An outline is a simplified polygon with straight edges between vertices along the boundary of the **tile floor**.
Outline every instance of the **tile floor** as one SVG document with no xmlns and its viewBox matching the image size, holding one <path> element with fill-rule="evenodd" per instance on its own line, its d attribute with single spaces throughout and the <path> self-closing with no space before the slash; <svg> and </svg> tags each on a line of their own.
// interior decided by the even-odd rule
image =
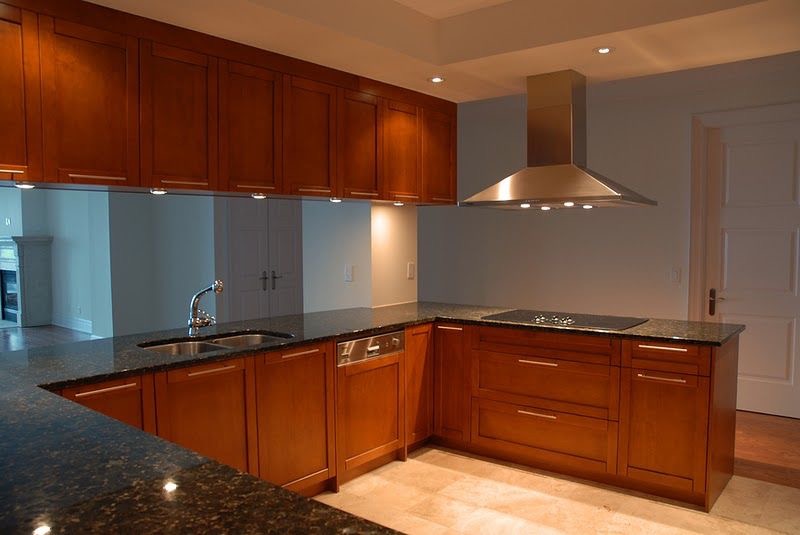
<svg viewBox="0 0 800 535">
<path fill-rule="evenodd" d="M 632 533 L 636 534 L 711 533 L 717 534 L 800 533 L 800 489 L 735 475 L 709 514 L 689 507 L 627 491 L 618 490 L 525 467 L 493 461 L 443 449 L 425 447 L 411 454 L 407 462 L 393 462 L 343 485 L 339 494 L 325 493 L 316 497 L 320 501 L 409 534 L 483 534 Z"/>
</svg>

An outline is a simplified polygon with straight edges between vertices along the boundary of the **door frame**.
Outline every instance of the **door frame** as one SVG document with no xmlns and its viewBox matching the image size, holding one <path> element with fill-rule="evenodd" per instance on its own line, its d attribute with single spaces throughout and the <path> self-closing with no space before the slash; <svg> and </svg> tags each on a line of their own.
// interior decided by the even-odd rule
<svg viewBox="0 0 800 535">
<path fill-rule="evenodd" d="M 719 129 L 731 126 L 795 120 L 800 119 L 800 102 L 786 103 L 696 114 L 692 116 L 691 129 L 691 210 L 689 276 L 688 319 L 695 321 L 705 321 L 706 291 L 707 274 L 706 269 L 709 244 L 708 231 L 719 226 L 719 212 L 717 206 L 709 206 L 709 188 L 712 178 L 721 178 L 724 167 L 715 165 L 709 155 L 709 150 L 714 150 L 715 146 L 711 143 L 719 134 Z"/>
</svg>

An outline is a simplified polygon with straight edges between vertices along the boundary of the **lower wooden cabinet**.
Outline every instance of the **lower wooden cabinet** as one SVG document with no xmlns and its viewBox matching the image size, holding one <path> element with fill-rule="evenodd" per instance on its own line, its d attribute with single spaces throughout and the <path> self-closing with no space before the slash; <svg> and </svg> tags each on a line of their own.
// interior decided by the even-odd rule
<svg viewBox="0 0 800 535">
<path fill-rule="evenodd" d="M 703 494 L 706 489 L 706 464 L 709 409 L 709 377 L 656 371 L 637 368 L 622 368 L 621 388 L 619 474 L 652 485 L 667 487 L 688 493 Z"/>
<path fill-rule="evenodd" d="M 337 477 L 340 483 L 362 473 L 358 468 L 371 467 L 371 462 L 378 462 L 391 454 L 405 458 L 404 380 L 403 353 L 393 353 L 385 356 L 337 367 L 337 385 L 336 408 Z"/>
<path fill-rule="evenodd" d="M 142 376 L 136 376 L 64 389 L 60 395 L 89 408 L 150 433 L 156 433 L 156 421 L 153 377 L 150 373 Z"/>
<path fill-rule="evenodd" d="M 433 346 L 432 323 L 408 328 L 405 331 L 405 383 L 406 405 L 406 442 L 410 447 L 426 440 L 432 435 L 433 429 Z"/>
<path fill-rule="evenodd" d="M 255 395 L 253 366 L 254 358 L 238 358 L 156 373 L 155 378 L 157 416 L 157 434 L 161 437 L 245 472 L 256 473 L 257 467 Z"/>
<path fill-rule="evenodd" d="M 434 365 L 435 369 L 434 394 L 435 411 L 434 416 L 434 434 L 446 440 L 468 443 L 470 431 L 469 382 L 470 362 L 467 346 L 467 327 L 463 325 L 438 323 L 434 329 Z"/>
<path fill-rule="evenodd" d="M 259 473 L 261 478 L 297 491 L 304 491 L 335 476 L 334 407 L 334 354 L 332 344 L 295 347 L 279 352 L 273 352 L 257 358 L 255 370 L 258 430 Z"/>
</svg>

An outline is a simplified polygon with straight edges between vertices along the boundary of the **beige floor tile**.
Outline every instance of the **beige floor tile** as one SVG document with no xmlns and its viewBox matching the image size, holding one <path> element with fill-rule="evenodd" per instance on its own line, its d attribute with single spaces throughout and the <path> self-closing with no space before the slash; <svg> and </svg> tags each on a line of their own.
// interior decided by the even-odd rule
<svg viewBox="0 0 800 535">
<path fill-rule="evenodd" d="M 542 501 L 548 501 L 550 497 L 542 494 L 538 494 L 527 489 L 483 478 L 472 476 L 466 476 L 442 489 L 438 494 L 454 499 L 481 507 L 492 507 L 526 499 L 534 501 L 538 498 Z"/>
<path fill-rule="evenodd" d="M 432 496 L 431 498 L 417 504 L 408 510 L 408 512 L 418 516 L 445 526 L 450 527 L 455 526 L 459 519 L 467 516 L 475 510 L 475 505 L 443 496 Z"/>
<path fill-rule="evenodd" d="M 523 519 L 488 509 L 480 508 L 476 508 L 466 516 L 459 518 L 454 526 L 455 530 L 461 533 L 469 535 L 496 535 L 500 534 L 507 535 L 528 535 L 533 534 L 546 533 L 537 528 L 538 526 Z"/>
<path fill-rule="evenodd" d="M 410 459 L 405 462 L 394 462 L 378 469 L 377 473 L 382 477 L 396 482 L 414 486 L 424 491 L 435 493 L 466 476 L 456 471 L 417 461 L 416 459 Z"/>
</svg>

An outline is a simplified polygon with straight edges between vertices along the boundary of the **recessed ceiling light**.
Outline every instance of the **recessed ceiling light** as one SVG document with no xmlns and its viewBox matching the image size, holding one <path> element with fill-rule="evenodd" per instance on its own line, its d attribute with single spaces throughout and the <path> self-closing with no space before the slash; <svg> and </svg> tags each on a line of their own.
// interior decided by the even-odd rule
<svg viewBox="0 0 800 535">
<path fill-rule="evenodd" d="M 568 201 L 563 203 L 563 205 L 566 207 L 572 207 L 574 206 L 574 202 L 570 201 Z"/>
<path fill-rule="evenodd" d="M 17 188 L 27 190 L 34 189 L 35 185 L 34 184 L 24 183 L 16 183 L 13 185 Z"/>
<path fill-rule="evenodd" d="M 522 208 L 526 209 L 531 207 L 531 204 L 529 203 L 521 203 L 520 206 L 520 208 Z"/>
<path fill-rule="evenodd" d="M 168 482 L 164 484 L 163 489 L 165 492 L 170 493 L 174 492 L 177 488 L 178 486 L 175 482 L 171 481 L 168 481 Z"/>
<path fill-rule="evenodd" d="M 51 532 L 51 527 L 48 525 L 44 525 L 44 524 L 39 526 L 32 531 L 32 535 L 45 535 Z"/>
<path fill-rule="evenodd" d="M 162 188 L 151 188 L 150 190 L 151 194 L 156 195 L 163 195 L 167 194 L 167 190 Z"/>
<path fill-rule="evenodd" d="M 396 201 L 392 204 L 395 206 L 400 207 L 404 206 L 404 203 L 400 201 Z"/>
<path fill-rule="evenodd" d="M 592 209 L 593 207 L 593 206 L 589 204 L 585 204 L 581 207 L 583 207 L 583 209 Z"/>
<path fill-rule="evenodd" d="M 445 80 L 446 79 L 442 76 L 437 76 L 439 75 L 429 78 L 429 81 L 436 84 L 443 83 Z"/>
<path fill-rule="evenodd" d="M 602 55 L 606 55 L 612 53 L 615 49 L 612 47 L 606 46 L 602 46 L 604 47 L 598 47 L 594 49 L 595 52 Z"/>
<path fill-rule="evenodd" d="M 547 211 L 551 210 L 551 207 L 547 206 L 542 206 L 540 209 L 543 211 Z"/>
<path fill-rule="evenodd" d="M 330 198 L 330 202 L 335 203 L 340 203 L 343 201 L 340 198 L 332 197 Z"/>
<path fill-rule="evenodd" d="M 262 193 L 252 193 L 251 196 L 252 198 L 262 200 L 262 199 L 266 199 L 266 194 Z"/>
</svg>

